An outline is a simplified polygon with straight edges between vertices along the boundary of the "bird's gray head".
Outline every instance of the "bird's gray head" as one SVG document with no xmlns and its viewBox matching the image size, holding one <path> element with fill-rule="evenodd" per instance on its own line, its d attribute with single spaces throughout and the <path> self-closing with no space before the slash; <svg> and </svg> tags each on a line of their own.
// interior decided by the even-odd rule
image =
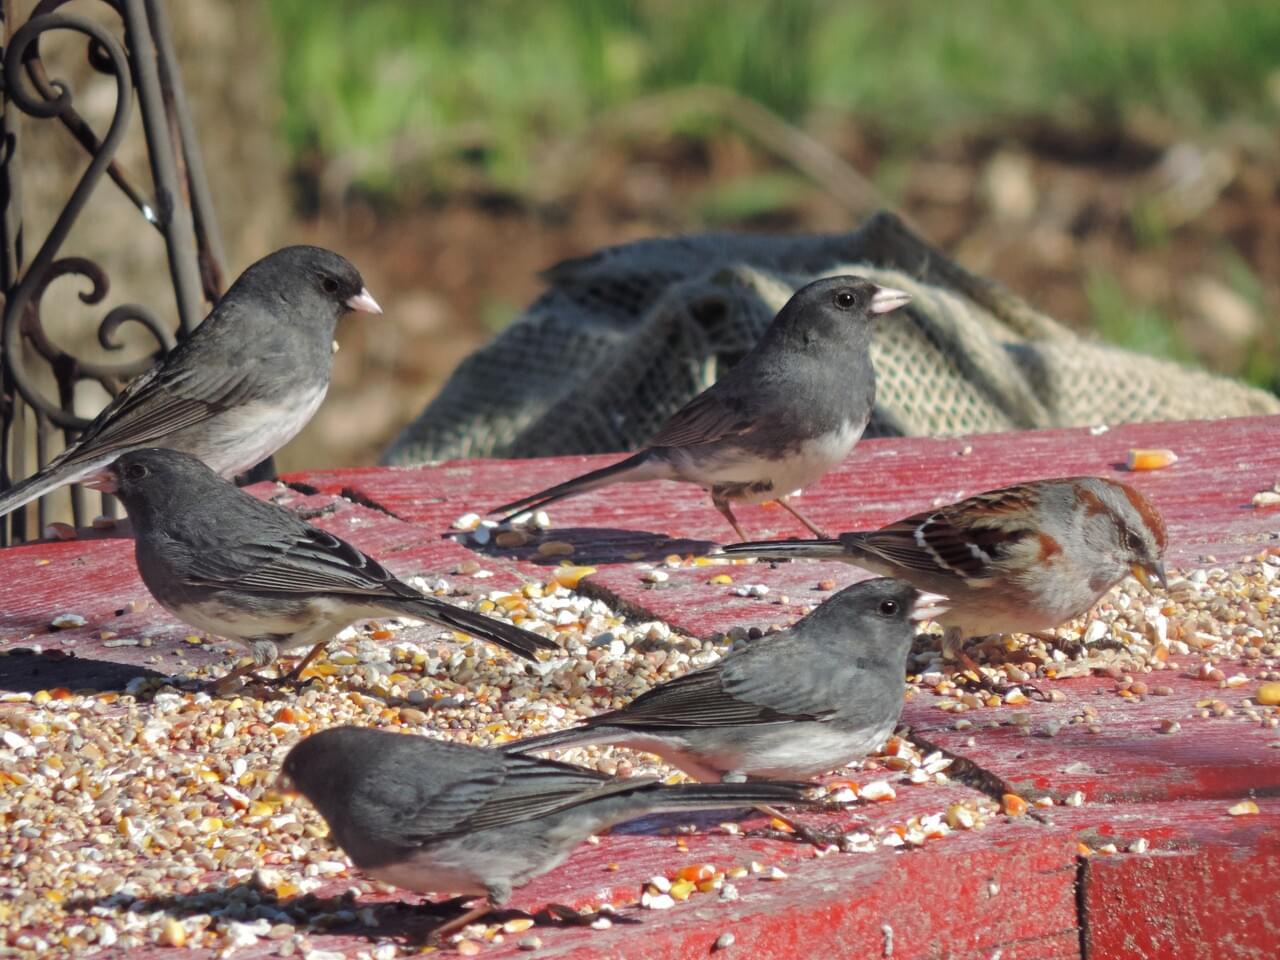
<svg viewBox="0 0 1280 960">
<path fill-rule="evenodd" d="M 1160 512 L 1142 493 L 1128 485 L 1099 477 L 1082 477 L 1070 480 L 1084 504 L 1083 532 L 1086 539 L 1112 561 L 1112 572 L 1126 571 L 1131 573 L 1150 590 L 1153 580 L 1168 588 L 1163 559 L 1167 543 L 1167 530 Z M 1100 584 L 1107 573 L 1099 569 Z"/>
<path fill-rule="evenodd" d="M 889 578 L 875 578 L 854 584 L 834 594 L 792 628 L 797 631 L 817 629 L 836 632 L 858 642 L 873 645 L 899 646 L 904 650 L 909 647 L 915 635 L 914 623 L 926 619 L 935 619 L 945 611 L 947 601 L 938 595 L 923 593 L 905 581 Z"/>
<path fill-rule="evenodd" d="M 283 248 L 259 260 L 244 271 L 229 290 L 227 296 L 247 294 L 271 304 L 283 302 L 288 308 L 284 316 L 296 321 L 335 324 L 342 315 L 351 311 L 381 314 L 381 308 L 369 293 L 359 272 L 347 259 L 327 249 L 306 245 L 297 245 Z"/>
<path fill-rule="evenodd" d="M 873 321 L 876 316 L 894 311 L 910 302 L 911 296 L 902 291 L 881 286 L 858 276 L 844 275 L 814 281 L 796 291 L 774 320 L 773 328 L 789 342 L 818 346 L 844 342 L 869 342 Z"/>
<path fill-rule="evenodd" d="M 148 448 L 125 453 L 103 470 L 85 480 L 85 485 L 103 492 L 115 494 L 123 503 L 134 523 L 145 523 L 151 515 L 163 515 L 167 511 L 182 512 L 188 504 L 208 501 L 208 491 L 230 485 L 201 461 L 185 453 L 165 448 Z"/>
<path fill-rule="evenodd" d="M 328 819 L 326 798 L 343 798 L 360 777 L 365 763 L 372 763 L 379 755 L 383 737 L 379 731 L 351 726 L 343 726 L 328 729 L 303 739 L 291 749 L 283 761 L 281 772 L 288 784 L 301 793 Z"/>
<path fill-rule="evenodd" d="M 433 742 L 417 736 L 354 726 L 340 726 L 309 736 L 291 748 L 281 767 L 280 787 L 300 791 L 328 823 L 333 838 L 359 866 L 367 866 L 392 856 L 405 843 L 400 823 L 404 810 L 416 810 L 433 777 L 431 762 L 440 749 L 468 752 L 476 748 Z"/>
</svg>

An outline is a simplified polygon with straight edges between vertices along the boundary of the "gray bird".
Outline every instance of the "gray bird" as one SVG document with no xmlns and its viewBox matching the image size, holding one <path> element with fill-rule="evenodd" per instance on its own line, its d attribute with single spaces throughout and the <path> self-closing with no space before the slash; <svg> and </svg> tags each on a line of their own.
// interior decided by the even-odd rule
<svg viewBox="0 0 1280 960">
<path fill-rule="evenodd" d="M 505 520 L 558 500 L 615 483 L 666 479 L 695 483 L 709 491 L 714 505 L 742 540 L 746 539 L 730 504 L 777 501 L 816 535 L 825 535 L 786 500 L 790 493 L 812 484 L 847 455 L 863 433 L 875 406 L 875 375 L 869 352 L 874 318 L 908 304 L 910 295 L 854 276 L 840 276 L 814 281 L 796 292 L 769 325 L 756 345 L 727 373 L 673 415 L 643 449 L 624 460 L 491 510 L 508 514 Z"/>
<path fill-rule="evenodd" d="M 839 768 L 878 749 L 893 731 L 903 706 L 907 657 L 915 636 L 914 621 L 940 616 L 946 601 L 896 579 L 873 579 L 842 589 L 789 629 L 751 642 L 715 663 L 648 690 L 622 708 L 591 717 L 578 726 L 508 743 L 507 751 L 524 753 L 607 742 L 654 754 L 698 780 L 735 782 L 750 778 L 792 780 L 809 778 Z"/>
<path fill-rule="evenodd" d="M 292 673 L 295 678 L 335 634 L 356 621 L 381 616 L 409 616 L 463 631 L 532 660 L 537 649 L 558 649 L 552 641 L 515 626 L 422 595 L 351 544 L 310 525 L 282 507 L 258 499 L 222 479 L 193 456 L 166 449 L 145 449 L 125 454 L 87 484 L 120 497 L 133 523 L 137 564 L 144 583 L 159 604 L 185 622 L 215 635 L 238 640 L 250 648 L 254 662 L 231 673 L 223 682 L 273 662 L 283 649 L 313 647 Z"/>
<path fill-rule="evenodd" d="M 131 449 L 166 447 L 190 453 L 221 475 L 234 478 L 268 457 L 294 437 L 316 412 L 329 387 L 336 322 L 349 311 L 382 313 L 354 266 L 338 254 L 313 246 L 289 246 L 248 267 L 199 326 L 156 365 L 133 381 L 97 416 L 76 441 L 39 472 L 0 494 L 0 517 L 67 483 L 77 482 Z"/>
<path fill-rule="evenodd" d="M 488 902 L 434 932 L 437 938 L 463 926 L 509 899 L 513 889 L 563 863 L 578 843 L 617 823 L 657 812 L 675 812 L 773 803 L 806 804 L 806 785 L 780 782 L 666 785 L 649 778 L 614 779 L 594 771 L 562 763 L 402 734 L 349 726 L 327 729 L 296 744 L 283 762 L 284 777 L 311 802 L 328 824 L 333 838 L 358 868 L 375 878 L 410 890 L 486 897 Z"/>
</svg>

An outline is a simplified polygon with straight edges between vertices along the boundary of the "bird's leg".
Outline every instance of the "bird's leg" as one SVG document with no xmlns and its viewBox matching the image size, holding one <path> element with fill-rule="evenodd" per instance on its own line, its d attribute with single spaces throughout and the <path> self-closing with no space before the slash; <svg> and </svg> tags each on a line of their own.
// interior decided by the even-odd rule
<svg viewBox="0 0 1280 960">
<path fill-rule="evenodd" d="M 774 839 L 791 839 L 795 837 L 819 847 L 824 847 L 834 844 L 840 846 L 844 833 L 839 828 L 824 830 L 807 826 L 788 816 L 772 805 L 760 804 L 753 808 L 759 812 L 781 823 L 790 828 L 791 834 L 769 828 L 762 830 L 758 834 Z M 736 771 L 732 771 L 721 776 L 721 782 L 732 783 L 744 782 L 748 777 Z"/>
<path fill-rule="evenodd" d="M 282 682 L 289 683 L 295 683 L 299 681 L 303 672 L 318 656 L 327 646 L 328 640 L 315 643 L 310 650 L 297 664 L 289 674 L 282 678 Z"/>
<path fill-rule="evenodd" d="M 946 628 L 941 643 L 941 653 L 944 660 L 959 662 L 963 668 L 973 674 L 972 678 L 975 682 L 981 680 L 983 675 L 979 667 L 965 651 L 963 647 L 964 635 L 959 627 L 951 626 Z"/>
<path fill-rule="evenodd" d="M 221 678 L 211 683 L 216 692 L 224 692 L 230 689 L 236 680 L 246 677 L 256 677 L 256 672 L 261 666 L 256 658 L 235 668 Z"/>
<path fill-rule="evenodd" d="M 784 496 L 777 498 L 776 502 L 782 507 L 790 513 L 806 527 L 817 537 L 823 539 L 830 539 L 829 535 L 821 528 L 814 524 L 808 519 L 796 508 L 788 502 L 788 497 Z"/>
<path fill-rule="evenodd" d="M 748 538 L 735 517 L 728 501 L 719 497 L 713 493 L 712 498 L 713 504 L 729 523 L 735 532 L 741 542 L 746 542 Z"/>
<path fill-rule="evenodd" d="M 844 838 L 844 831 L 838 827 L 826 829 L 808 826 L 785 814 L 772 805 L 758 805 L 753 808 L 790 828 L 791 833 L 770 829 L 762 831 L 762 835 L 777 839 L 797 839 L 821 848 L 833 845 L 840 846 Z"/>
<path fill-rule="evenodd" d="M 268 667 L 278 659 L 279 649 L 275 641 L 269 636 L 252 638 L 246 641 L 252 658 L 250 662 L 235 668 L 219 680 L 214 683 L 215 690 L 220 693 L 230 690 L 235 681 L 247 677 L 261 681 L 257 674 L 258 670 Z"/>
<path fill-rule="evenodd" d="M 493 904 L 486 898 L 481 904 L 465 912 L 452 920 L 432 929 L 429 935 L 429 940 L 442 944 L 446 938 L 492 912 L 494 908 Z"/>
<path fill-rule="evenodd" d="M 959 662 L 964 670 L 962 676 L 971 686 L 1001 696 L 1016 688 L 1022 688 L 1029 691 L 1039 699 L 1044 700 L 1050 699 L 1039 687 L 1028 682 L 1016 684 L 998 682 L 983 672 L 978 665 L 963 648 L 963 639 L 961 630 L 956 627 L 947 627 L 942 643 L 942 652 L 944 659 L 953 659 Z"/>
</svg>

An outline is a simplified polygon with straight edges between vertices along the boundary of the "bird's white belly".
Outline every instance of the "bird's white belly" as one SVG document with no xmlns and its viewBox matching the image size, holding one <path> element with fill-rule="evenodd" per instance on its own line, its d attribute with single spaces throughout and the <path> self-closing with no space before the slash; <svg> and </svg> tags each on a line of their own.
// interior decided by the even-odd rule
<svg viewBox="0 0 1280 960">
<path fill-rule="evenodd" d="M 820 722 L 796 722 L 784 724 L 762 724 L 755 728 L 733 727 L 720 728 L 720 737 L 707 728 L 696 732 L 696 748 L 676 733 L 660 737 L 639 735 L 616 741 L 628 747 L 657 755 L 695 779 L 705 782 L 715 782 L 725 776 L 741 776 L 764 779 L 807 779 L 859 760 L 881 747 L 896 725 L 896 718 L 871 731 L 853 732 Z"/>
<path fill-rule="evenodd" d="M 790 736 L 775 743 L 766 740 L 741 759 L 750 765 L 749 776 L 764 779 L 806 779 L 826 773 L 862 759 L 882 746 L 896 725 L 896 719 L 874 730 L 855 733 L 824 723 L 810 723 L 803 737 Z"/>
<path fill-rule="evenodd" d="M 318 597 L 308 600 L 304 609 L 291 615 L 284 612 L 250 611 L 217 599 L 170 608 L 170 612 L 188 624 L 214 636 L 245 641 L 265 637 L 277 637 L 276 645 L 281 649 L 309 646 L 329 639 L 350 624 L 374 615 L 369 609 L 331 598 Z"/>
<path fill-rule="evenodd" d="M 364 871 L 374 878 L 414 892 L 458 895 L 485 896 L 488 892 L 481 879 L 488 875 L 505 876 L 510 870 L 510 858 L 500 853 L 487 854 L 483 851 L 478 851 L 474 860 L 468 860 L 466 865 L 439 860 L 434 855 L 418 854 L 405 861 Z"/>
<path fill-rule="evenodd" d="M 243 473 L 273 454 L 291 440 L 310 420 L 325 398 L 327 383 L 294 404 L 254 402 L 241 405 L 221 413 L 215 421 L 208 421 L 175 434 L 169 446 L 197 455 L 215 472 L 229 478 Z"/>
<path fill-rule="evenodd" d="M 740 447 L 726 445 L 714 455 L 705 450 L 673 449 L 668 456 L 680 477 L 709 489 L 719 486 L 743 485 L 746 489 L 730 496 L 735 502 L 758 503 L 776 499 L 811 485 L 847 456 L 862 434 L 866 424 L 850 424 L 837 431 L 803 442 L 796 451 L 781 459 L 769 460 Z"/>
</svg>

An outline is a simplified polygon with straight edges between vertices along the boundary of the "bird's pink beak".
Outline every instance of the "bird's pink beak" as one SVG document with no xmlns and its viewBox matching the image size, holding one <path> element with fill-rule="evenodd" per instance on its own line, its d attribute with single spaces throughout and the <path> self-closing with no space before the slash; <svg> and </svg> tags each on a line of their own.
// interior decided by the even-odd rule
<svg viewBox="0 0 1280 960">
<path fill-rule="evenodd" d="M 118 491 L 117 479 L 114 471 L 108 468 L 87 477 L 81 481 L 82 485 L 104 493 L 113 494 Z"/>
<path fill-rule="evenodd" d="M 891 312 L 909 303 L 912 299 L 910 294 L 897 289 L 879 286 L 870 301 L 870 312 L 877 315 Z"/>
<path fill-rule="evenodd" d="M 374 314 L 382 314 L 383 310 L 366 288 L 362 288 L 360 293 L 347 299 L 345 303 L 351 310 Z"/>
<path fill-rule="evenodd" d="M 910 619 L 917 622 L 928 620 L 935 620 L 947 612 L 950 607 L 950 600 L 942 595 L 925 592 L 921 592 L 914 605 L 910 614 Z"/>
</svg>

